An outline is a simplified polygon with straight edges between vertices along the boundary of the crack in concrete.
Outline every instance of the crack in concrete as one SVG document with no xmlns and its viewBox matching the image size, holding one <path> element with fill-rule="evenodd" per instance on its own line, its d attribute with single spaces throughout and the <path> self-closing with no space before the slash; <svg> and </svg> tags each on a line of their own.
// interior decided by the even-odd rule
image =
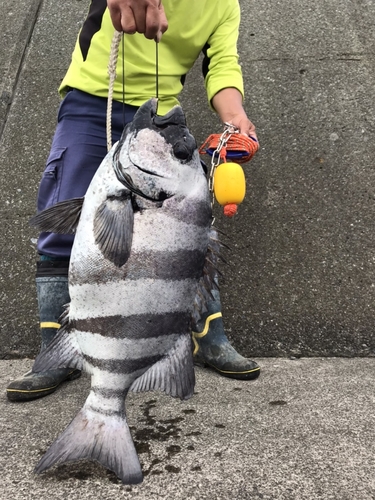
<svg viewBox="0 0 375 500">
<path fill-rule="evenodd" d="M 29 11 L 25 15 L 23 24 L 20 30 L 18 38 L 14 48 L 13 53 L 10 59 L 9 68 L 5 75 L 0 95 L 0 142 L 1 142 L 3 134 L 7 121 L 14 96 L 22 69 L 25 58 L 26 52 L 36 24 L 40 10 L 44 0 L 34 0 L 29 7 Z"/>
</svg>

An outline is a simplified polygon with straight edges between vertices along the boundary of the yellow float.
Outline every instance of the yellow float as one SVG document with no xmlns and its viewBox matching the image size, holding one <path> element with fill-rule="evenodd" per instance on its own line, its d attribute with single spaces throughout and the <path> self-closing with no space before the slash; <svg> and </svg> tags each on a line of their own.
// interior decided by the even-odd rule
<svg viewBox="0 0 375 500">
<path fill-rule="evenodd" d="M 215 170 L 213 180 L 213 186 L 215 197 L 218 203 L 224 207 L 224 216 L 233 217 L 237 212 L 237 207 L 244 199 L 246 192 L 246 182 L 244 172 L 240 164 L 229 162 L 219 164 Z"/>
</svg>

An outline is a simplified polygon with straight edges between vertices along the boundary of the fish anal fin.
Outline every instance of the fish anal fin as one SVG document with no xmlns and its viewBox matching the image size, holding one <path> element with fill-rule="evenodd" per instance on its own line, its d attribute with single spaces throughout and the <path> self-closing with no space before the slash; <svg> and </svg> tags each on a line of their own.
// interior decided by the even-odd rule
<svg viewBox="0 0 375 500">
<path fill-rule="evenodd" d="M 134 220 L 134 213 L 130 196 L 128 193 L 126 197 L 119 197 L 107 198 L 99 207 L 96 212 L 94 220 L 94 233 L 95 241 L 104 257 L 118 267 L 123 266 L 128 259 L 131 251 Z"/>
<path fill-rule="evenodd" d="M 51 232 L 65 234 L 75 233 L 77 228 L 84 200 L 84 198 L 73 198 L 73 199 L 62 201 L 42 211 L 35 216 L 31 218 L 29 222 L 32 227 L 35 227 L 41 231 L 46 232 Z"/>
<path fill-rule="evenodd" d="M 137 454 L 126 419 L 124 414 L 106 415 L 99 414 L 84 407 L 76 416 L 65 430 L 52 444 L 35 468 L 35 473 L 40 473 L 51 467 L 58 462 L 62 463 L 84 459 L 96 461 L 112 471 L 121 479 L 124 484 L 139 484 L 143 479 L 141 468 Z"/>
<path fill-rule="evenodd" d="M 154 390 L 160 390 L 173 397 L 178 397 L 183 400 L 189 399 L 193 395 L 195 383 L 195 376 L 192 352 L 191 336 L 190 333 L 180 337 L 175 346 L 160 360 L 152 366 L 140 377 L 134 381 L 130 389 L 135 392 L 140 392 Z"/>
<path fill-rule="evenodd" d="M 83 356 L 77 341 L 68 331 L 67 325 L 59 329 L 51 343 L 36 357 L 32 370 L 34 372 L 41 372 L 59 368 L 69 368 L 82 369 L 83 363 Z"/>
</svg>

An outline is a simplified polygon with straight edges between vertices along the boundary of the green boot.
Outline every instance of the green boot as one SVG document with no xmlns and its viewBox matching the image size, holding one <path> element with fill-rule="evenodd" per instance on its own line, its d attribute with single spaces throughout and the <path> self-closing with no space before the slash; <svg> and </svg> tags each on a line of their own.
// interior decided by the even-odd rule
<svg viewBox="0 0 375 500">
<path fill-rule="evenodd" d="M 207 303 L 207 307 L 208 311 L 201 317 L 197 324 L 197 331 L 192 332 L 192 336 L 194 345 L 194 362 L 199 365 L 211 367 L 223 376 L 243 380 L 253 380 L 259 377 L 260 372 L 260 368 L 257 363 L 238 354 L 229 342 L 224 330 L 221 309 L 220 299 L 218 291 L 212 290 L 212 294 L 215 300 Z"/>
<path fill-rule="evenodd" d="M 38 263 L 38 267 L 36 281 L 40 321 L 41 341 L 41 352 L 45 349 L 53 339 L 59 327 L 58 319 L 63 311 L 63 306 L 70 301 L 68 289 L 68 279 L 67 272 L 68 261 L 43 260 Z M 31 370 L 19 378 L 11 382 L 6 389 L 8 399 L 11 401 L 26 401 L 42 397 L 54 392 L 62 382 L 76 379 L 82 374 L 79 370 L 67 368 L 60 368 L 58 369 L 37 373 L 32 372 Z"/>
</svg>

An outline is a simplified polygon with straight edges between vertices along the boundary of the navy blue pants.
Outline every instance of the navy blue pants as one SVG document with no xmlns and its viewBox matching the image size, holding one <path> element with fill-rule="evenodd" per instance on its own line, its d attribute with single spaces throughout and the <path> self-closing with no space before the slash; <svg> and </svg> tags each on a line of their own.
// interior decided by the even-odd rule
<svg viewBox="0 0 375 500">
<path fill-rule="evenodd" d="M 58 114 L 58 121 L 50 152 L 39 188 L 37 204 L 38 212 L 64 200 L 84 196 L 93 177 L 107 152 L 106 137 L 106 122 L 107 100 L 76 90 L 71 90 L 61 103 Z M 37 249 L 40 255 L 57 259 L 69 259 L 74 236 L 70 235 L 50 233 L 40 233 Z M 112 115 L 112 139 L 113 143 L 119 140 L 125 124 L 131 122 L 138 108 L 114 101 Z"/>
</svg>

